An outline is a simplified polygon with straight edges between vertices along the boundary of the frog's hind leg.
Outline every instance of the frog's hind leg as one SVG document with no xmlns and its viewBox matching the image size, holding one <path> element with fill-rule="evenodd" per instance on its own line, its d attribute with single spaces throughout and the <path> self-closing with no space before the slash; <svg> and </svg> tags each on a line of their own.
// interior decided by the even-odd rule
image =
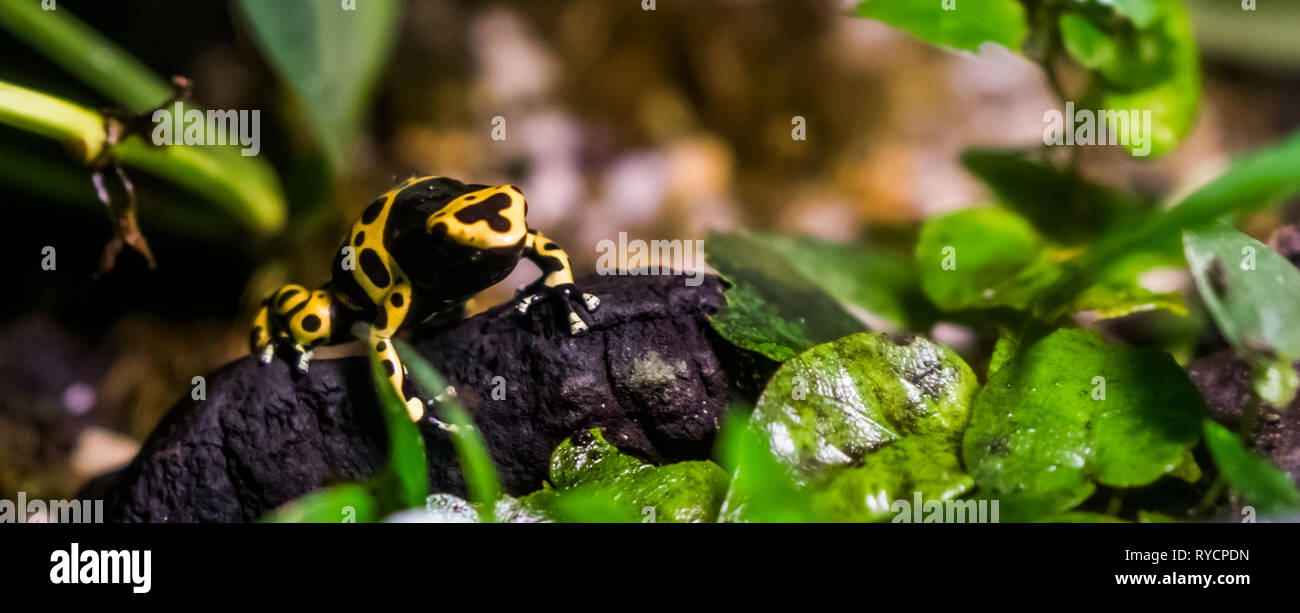
<svg viewBox="0 0 1300 613">
<path fill-rule="evenodd" d="M 389 383 L 406 405 L 408 414 L 412 421 L 420 421 L 424 416 L 424 402 L 416 395 L 407 396 L 405 381 L 407 373 L 390 339 L 404 323 L 411 304 L 411 290 L 410 285 L 400 281 L 379 301 L 377 317 L 370 327 L 368 349 L 372 356 L 379 361 L 387 377 Z"/>
<path fill-rule="evenodd" d="M 254 320 L 250 336 L 250 353 L 258 355 L 261 363 L 266 364 L 274 358 L 274 348 L 270 316 L 269 315 L 271 298 L 268 297 L 262 304 Z"/>
<path fill-rule="evenodd" d="M 267 299 L 254 322 L 254 330 L 251 340 L 255 352 L 260 350 L 263 363 L 269 363 L 274 353 L 274 339 L 281 340 L 293 346 L 296 357 L 296 369 L 306 374 L 315 347 L 328 342 L 332 336 L 335 317 L 334 300 L 330 292 L 323 288 L 311 291 L 301 285 L 289 284 L 281 288 Z"/>
</svg>

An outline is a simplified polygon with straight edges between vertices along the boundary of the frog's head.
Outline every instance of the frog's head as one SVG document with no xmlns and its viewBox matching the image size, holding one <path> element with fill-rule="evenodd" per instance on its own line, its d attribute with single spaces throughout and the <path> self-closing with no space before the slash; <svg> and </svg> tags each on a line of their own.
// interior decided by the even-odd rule
<svg viewBox="0 0 1300 613">
<path fill-rule="evenodd" d="M 441 236 L 458 245 L 484 251 L 506 249 L 515 250 L 521 246 L 527 233 L 526 216 L 527 205 L 523 195 L 513 184 L 477 189 L 460 195 L 430 215 L 425 222 L 426 231 L 432 236 Z"/>
</svg>

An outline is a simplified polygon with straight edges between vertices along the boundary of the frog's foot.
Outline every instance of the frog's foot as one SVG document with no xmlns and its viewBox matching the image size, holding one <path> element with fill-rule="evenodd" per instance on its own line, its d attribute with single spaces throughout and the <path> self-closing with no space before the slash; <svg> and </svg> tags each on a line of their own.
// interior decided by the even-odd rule
<svg viewBox="0 0 1300 613">
<path fill-rule="evenodd" d="M 574 300 L 580 300 L 579 306 L 589 314 L 597 310 L 601 303 L 597 296 L 580 291 L 573 283 L 552 286 L 528 286 L 518 292 L 522 297 L 516 307 L 517 313 L 526 314 L 538 303 L 543 301 L 556 302 L 563 304 L 566 311 L 570 334 L 575 335 L 588 330 L 588 326 L 573 305 Z"/>
<path fill-rule="evenodd" d="M 275 347 L 273 343 L 268 342 L 266 345 L 256 350 L 256 351 L 260 352 L 259 357 L 259 363 L 265 365 L 270 363 L 274 359 L 275 351 Z"/>
<path fill-rule="evenodd" d="M 309 366 L 310 362 L 314 356 L 314 352 L 300 345 L 296 344 L 293 347 L 296 358 L 296 367 L 299 373 L 304 375 L 308 373 Z"/>
<path fill-rule="evenodd" d="M 424 414 L 424 408 L 423 401 L 417 397 L 406 399 L 405 403 L 409 416 L 412 422 L 419 422 Z"/>
</svg>

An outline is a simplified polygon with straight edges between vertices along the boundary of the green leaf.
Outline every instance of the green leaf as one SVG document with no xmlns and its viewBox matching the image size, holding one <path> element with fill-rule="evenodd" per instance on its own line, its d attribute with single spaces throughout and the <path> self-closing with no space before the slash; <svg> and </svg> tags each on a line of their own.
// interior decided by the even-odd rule
<svg viewBox="0 0 1300 613">
<path fill-rule="evenodd" d="M 1165 310 L 1180 316 L 1186 316 L 1188 312 L 1182 294 L 1174 292 L 1168 293 L 1157 293 L 1133 284 L 1100 284 L 1092 287 L 1082 293 L 1073 305 L 1074 310 L 1095 312 L 1099 319 L 1106 319 L 1122 317 L 1135 313 L 1156 310 Z"/>
<path fill-rule="evenodd" d="M 525 498 L 524 502 L 534 506 L 541 505 L 546 509 L 546 513 L 557 521 L 569 523 L 647 523 L 655 516 L 648 512 L 643 516 L 638 513 L 646 507 L 638 507 L 632 498 L 615 496 L 616 490 L 609 488 L 590 486 L 581 486 L 564 491 L 548 490 L 549 497 L 543 502 L 534 499 L 542 492 L 535 493 Z"/>
<path fill-rule="evenodd" d="M 916 37 L 929 43 L 958 50 L 975 51 L 985 42 L 997 43 L 1014 52 L 1019 52 L 1028 31 L 1024 7 L 1015 0 L 958 0 L 955 10 L 945 10 L 940 0 L 867 0 L 858 5 L 856 13 L 858 17 L 874 19 L 904 30 Z"/>
<path fill-rule="evenodd" d="M 1187 261 L 1196 280 L 1199 293 L 1222 334 L 1238 353 L 1262 371 L 1260 391 L 1273 406 L 1287 406 L 1295 393 L 1296 383 L 1292 362 L 1300 358 L 1300 312 L 1295 308 L 1300 302 L 1300 273 L 1291 262 L 1262 243 L 1223 224 L 1211 224 L 1200 229 L 1185 231 L 1183 236 Z"/>
<path fill-rule="evenodd" d="M 550 465 L 550 480 L 560 493 L 577 488 L 585 488 L 594 499 L 606 498 L 615 507 L 632 508 L 656 522 L 713 522 L 727 488 L 727 477 L 718 465 L 707 461 L 682 462 L 661 466 L 650 465 L 623 453 L 606 441 L 598 428 L 588 431 L 565 440 L 553 453 Z"/>
<path fill-rule="evenodd" d="M 885 320 L 896 329 L 927 329 L 934 321 L 935 311 L 920 290 L 914 266 L 910 258 L 896 253 L 852 245 L 840 244 L 809 237 L 792 238 L 776 235 L 753 233 L 752 238 L 778 252 L 807 279 L 840 301 L 855 305 L 869 313 Z"/>
<path fill-rule="evenodd" d="M 1248 451 L 1240 438 L 1222 426 L 1207 419 L 1203 421 L 1206 444 L 1222 476 L 1236 492 L 1240 494 L 1248 503 L 1258 507 L 1260 512 L 1294 511 L 1300 509 L 1300 492 L 1292 478 L 1265 460 Z"/>
<path fill-rule="evenodd" d="M 1199 105 L 1201 87 L 1199 57 L 1185 12 L 1178 0 L 1151 0 L 1147 2 L 1125 2 L 1113 7 L 1119 12 L 1132 18 L 1132 22 L 1110 19 L 1094 10 L 1098 3 L 1083 3 L 1077 12 L 1065 12 L 1060 19 L 1061 38 L 1068 53 L 1099 77 L 1102 89 L 1097 110 L 1150 112 L 1151 125 L 1143 127 L 1143 132 L 1131 131 L 1127 149 L 1135 156 L 1159 156 L 1176 146 L 1190 130 Z M 1136 142 L 1138 136 L 1144 136 L 1142 145 Z"/>
<path fill-rule="evenodd" d="M 1300 135 L 1297 131 L 1275 146 L 1236 161 L 1228 171 L 1182 200 L 1179 204 L 1166 212 L 1152 215 L 1128 228 L 1118 227 L 1094 244 L 1043 299 L 1038 310 L 1051 313 L 1064 311 L 1090 283 L 1116 275 L 1114 271 L 1146 253 L 1162 258 L 1171 253 L 1176 254 L 1181 244 L 1181 233 L 1184 229 L 1200 227 L 1232 213 L 1244 213 L 1283 203 L 1286 198 L 1300 191 Z"/>
<path fill-rule="evenodd" d="M 379 520 L 383 514 L 383 506 L 364 485 L 352 483 L 330 487 L 314 492 L 269 512 L 261 521 L 272 523 L 367 523 Z"/>
<path fill-rule="evenodd" d="M 428 470 L 423 437 L 410 418 L 403 400 L 388 382 L 388 377 L 376 353 L 372 352 L 370 358 L 372 377 L 388 429 L 388 462 L 384 471 L 373 480 L 372 486 L 380 500 L 382 511 L 388 512 L 423 504 L 428 494 Z"/>
<path fill-rule="evenodd" d="M 1089 241 L 1113 229 L 1132 223 L 1147 213 L 1143 205 L 1117 190 L 1089 182 L 1076 174 L 1048 164 L 1029 159 L 1025 151 L 1011 150 L 971 149 L 964 152 L 961 159 L 966 169 L 984 182 L 995 194 L 1000 204 L 1029 220 L 1036 230 L 1052 240 L 1067 244 L 1077 244 Z"/>
<path fill-rule="evenodd" d="M 429 397 L 436 397 L 441 420 L 452 428 L 450 436 L 459 458 L 471 501 L 488 509 L 493 509 L 502 492 L 495 466 L 486 445 L 470 417 L 452 394 L 448 393 L 449 387 L 446 381 L 422 356 L 406 343 L 396 338 L 391 341 L 412 378 Z M 421 446 L 419 460 L 421 464 L 420 473 L 425 474 L 423 445 Z M 415 458 L 411 457 L 408 470 L 413 471 Z M 376 380 L 387 381 L 386 377 Z"/>
<path fill-rule="evenodd" d="M 781 362 L 812 346 L 863 330 L 865 326 L 846 312 L 837 301 L 808 279 L 784 257 L 762 241 L 746 234 L 709 233 L 706 245 L 709 263 L 732 286 L 726 290 L 726 307 L 711 319 L 714 329 L 730 343 Z"/>
<path fill-rule="evenodd" d="M 1104 26 L 1078 13 L 1064 13 L 1060 19 L 1062 41 L 1069 54 L 1085 67 L 1103 76 L 1106 87 L 1133 90 L 1155 85 L 1172 75 L 1174 56 L 1178 46 L 1169 39 L 1164 29 L 1139 30 L 1122 25 L 1103 32 Z M 1115 23 L 1110 19 L 1102 23 Z"/>
<path fill-rule="evenodd" d="M 1157 16 L 1161 14 L 1162 8 L 1161 0 L 1090 0 L 1099 4 L 1112 6 L 1115 12 L 1129 18 L 1139 28 L 1145 29 L 1154 23 Z"/>
<path fill-rule="evenodd" d="M 1077 511 L 1070 511 L 1053 515 L 1049 517 L 1037 520 L 1041 523 L 1126 523 L 1122 520 L 1113 516 L 1095 512 Z"/>
<path fill-rule="evenodd" d="M 338 3 L 307 0 L 237 0 L 247 19 L 252 35 L 280 76 L 299 99 L 317 136 L 337 170 L 346 166 L 352 155 L 360 122 L 378 80 L 380 70 L 393 47 L 402 6 L 400 0 L 372 0 L 357 3 L 356 10 L 342 10 Z"/>
<path fill-rule="evenodd" d="M 808 496 L 800 491 L 782 464 L 772 455 L 765 435 L 753 427 L 749 418 L 741 410 L 731 408 L 718 434 L 718 454 L 722 459 L 724 468 L 731 476 L 731 481 L 718 515 L 718 521 L 730 523 L 802 523 L 827 521 L 825 517 L 814 508 Z"/>
<path fill-rule="evenodd" d="M 1296 131 L 1275 145 L 1237 160 L 1226 172 L 1188 196 L 1167 214 L 1161 229 L 1178 229 L 1198 226 L 1232 213 L 1245 213 L 1280 204 L 1300 191 L 1300 131 Z"/>
<path fill-rule="evenodd" d="M 171 94 L 170 86 L 136 58 L 76 17 L 67 7 L 59 6 L 53 11 L 43 10 L 40 2 L 24 0 L 0 0 L 0 26 L 38 50 L 44 56 L 102 95 L 133 113 L 144 113 L 165 102 Z"/>
<path fill-rule="evenodd" d="M 1002 306 L 1025 308 L 1060 274 L 1044 240 L 1024 218 L 1005 210 L 994 208 L 974 208 L 927 220 L 922 228 L 916 249 L 916 259 L 924 292 L 939 308 L 950 311 L 971 308 L 988 308 Z"/>
<path fill-rule="evenodd" d="M 865 456 L 862 465 L 843 469 L 811 494 L 814 504 L 826 515 L 840 522 L 864 522 L 884 520 L 895 516 L 894 502 L 898 500 L 912 501 L 917 493 L 925 501 L 947 501 L 962 495 L 972 487 L 974 481 L 962 468 L 954 442 L 939 437 L 918 435 L 905 437 Z"/>
<path fill-rule="evenodd" d="M 979 384 L 969 366 L 949 348 L 916 336 L 894 337 L 879 333 L 860 333 L 813 348 L 786 362 L 776 371 L 758 401 L 752 415 L 753 423 L 767 436 L 772 453 L 805 480 L 825 477 L 831 468 L 854 465 L 882 446 L 910 435 L 922 435 L 955 442 L 966 422 L 968 408 Z"/>
<path fill-rule="evenodd" d="M 1097 483 L 1121 488 L 1145 485 L 1178 468 L 1186 450 L 1197 441 L 1204 405 L 1198 391 L 1175 361 L 1165 352 L 1109 345 L 1093 332 L 1067 329 L 1057 331 L 1028 347 L 1021 347 L 1014 358 L 996 371 L 976 398 L 963 444 L 964 460 L 980 488 L 996 495 L 1006 494 L 1047 501 L 1058 510 L 1070 509 L 1091 495 Z"/>
</svg>

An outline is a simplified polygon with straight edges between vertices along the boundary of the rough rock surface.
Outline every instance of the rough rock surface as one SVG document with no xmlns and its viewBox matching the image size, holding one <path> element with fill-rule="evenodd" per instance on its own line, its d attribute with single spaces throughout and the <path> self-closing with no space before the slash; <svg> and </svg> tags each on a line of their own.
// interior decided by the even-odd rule
<svg viewBox="0 0 1300 613">
<path fill-rule="evenodd" d="M 509 494 L 519 495 L 541 487 L 551 450 L 574 431 L 597 426 L 605 429 L 607 439 L 627 452 L 658 463 L 709 457 L 714 433 L 730 393 L 728 381 L 713 350 L 707 317 L 723 304 L 719 280 L 705 276 L 703 285 L 688 287 L 683 276 L 593 276 L 579 281 L 583 288 L 602 297 L 602 307 L 588 318 L 590 331 L 570 337 L 557 308 L 544 305 L 521 317 L 510 304 L 438 329 L 417 329 L 411 338 L 417 350 L 445 375 L 481 430 Z M 105 491 L 107 521 L 249 521 L 326 483 L 367 478 L 381 470 L 387 438 L 365 357 L 313 361 L 309 374 L 300 377 L 283 359 L 264 366 L 247 356 L 207 376 L 207 400 L 182 399 L 164 418 L 133 461 Z M 464 482 L 448 435 L 426 419 L 420 426 L 426 441 L 431 491 L 463 494 Z"/>
</svg>

